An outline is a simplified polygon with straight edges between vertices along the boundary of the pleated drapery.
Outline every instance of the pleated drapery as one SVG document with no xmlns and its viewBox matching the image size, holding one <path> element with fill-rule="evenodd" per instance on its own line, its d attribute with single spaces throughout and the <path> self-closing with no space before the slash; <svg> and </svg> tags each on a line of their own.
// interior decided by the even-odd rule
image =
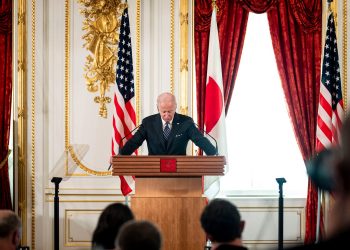
<svg viewBox="0 0 350 250">
<path fill-rule="evenodd" d="M 277 65 L 284 93 L 297 142 L 304 160 L 309 158 L 315 153 L 316 127 L 320 80 L 322 16 L 322 2 L 318 0 L 243 0 L 231 1 L 217 0 L 216 3 L 219 10 L 217 14 L 222 66 L 225 103 L 225 109 L 227 114 L 238 70 L 245 37 L 249 12 L 260 13 L 267 13 L 272 41 Z M 203 129 L 205 113 L 205 91 L 206 81 L 210 18 L 212 10 L 212 0 L 195 0 L 195 18 L 195 44 L 196 76 L 198 123 Z M 309 243 L 315 241 L 317 201 L 317 191 L 314 185 L 309 181 L 306 209 L 306 229 L 305 242 Z"/>
</svg>

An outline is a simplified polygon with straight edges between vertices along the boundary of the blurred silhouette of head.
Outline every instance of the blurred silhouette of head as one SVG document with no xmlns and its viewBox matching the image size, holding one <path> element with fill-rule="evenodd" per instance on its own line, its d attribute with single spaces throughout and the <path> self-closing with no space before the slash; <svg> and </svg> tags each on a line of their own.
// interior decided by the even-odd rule
<svg viewBox="0 0 350 250">
<path fill-rule="evenodd" d="M 0 249 L 5 250 L 15 250 L 19 246 L 21 237 L 21 223 L 20 219 L 13 211 L 9 210 L 0 210 Z"/>
<path fill-rule="evenodd" d="M 341 129 L 341 140 L 339 146 L 327 149 L 319 153 L 308 162 L 307 167 L 308 173 L 311 179 L 316 185 L 320 189 L 332 192 L 334 200 L 330 209 L 330 219 L 327 232 L 328 237 L 350 229 L 350 186 L 350 117 L 347 116 Z"/>
<path fill-rule="evenodd" d="M 346 194 L 350 194 L 350 117 L 348 116 L 345 120 L 342 127 L 341 132 L 341 140 L 339 146 L 333 146 L 322 151 L 318 153 L 307 162 L 307 172 L 309 176 L 316 186 L 322 190 L 329 191 L 333 191 L 339 193 Z"/>
<path fill-rule="evenodd" d="M 209 239 L 213 242 L 229 242 L 241 238 L 241 234 L 243 230 L 245 222 L 241 221 L 241 217 L 237 207 L 228 201 L 223 199 L 212 199 L 203 211 L 200 219 L 202 227 L 206 233 Z"/>
<path fill-rule="evenodd" d="M 121 228 L 116 241 L 116 249 L 119 250 L 161 250 L 162 240 L 161 233 L 155 225 L 148 221 L 131 221 L 124 224 Z"/>
<path fill-rule="evenodd" d="M 134 219 L 134 215 L 128 206 L 120 203 L 114 203 L 107 206 L 103 211 L 100 216 L 95 230 L 93 234 L 92 241 L 92 245 L 93 249 L 114 249 L 115 247 L 114 243 L 117 236 L 119 230 L 122 225 L 126 222 Z"/>
<path fill-rule="evenodd" d="M 326 149 L 314 155 L 311 159 L 306 162 L 306 167 L 308 175 L 316 186 L 322 190 L 329 191 L 333 191 L 335 187 L 334 172 L 334 167 L 338 158 L 339 151 L 338 148 L 332 147 L 333 148 Z"/>
<path fill-rule="evenodd" d="M 334 190 L 345 195 L 350 195 L 350 116 L 347 116 L 343 125 L 341 132 L 341 144 L 338 150 L 337 156 L 338 155 L 334 172 L 335 186 Z"/>
</svg>

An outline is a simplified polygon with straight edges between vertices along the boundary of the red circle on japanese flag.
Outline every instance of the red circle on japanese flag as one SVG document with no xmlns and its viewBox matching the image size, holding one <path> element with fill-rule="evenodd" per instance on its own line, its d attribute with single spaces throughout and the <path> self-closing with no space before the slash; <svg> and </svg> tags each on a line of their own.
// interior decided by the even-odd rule
<svg viewBox="0 0 350 250">
<path fill-rule="evenodd" d="M 206 90 L 205 109 L 205 120 L 206 132 L 211 132 L 211 131 L 215 126 L 219 120 L 223 109 L 223 102 L 221 90 L 216 82 L 213 78 L 209 76 L 209 78 L 208 82 L 206 86 Z"/>
</svg>

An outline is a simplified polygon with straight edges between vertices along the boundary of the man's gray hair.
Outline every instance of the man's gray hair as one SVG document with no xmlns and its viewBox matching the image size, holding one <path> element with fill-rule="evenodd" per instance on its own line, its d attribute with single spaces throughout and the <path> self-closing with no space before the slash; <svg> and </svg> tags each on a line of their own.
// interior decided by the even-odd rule
<svg viewBox="0 0 350 250">
<path fill-rule="evenodd" d="M 177 105 L 175 96 L 169 92 L 165 92 L 161 94 L 157 97 L 157 105 L 158 107 L 160 103 L 165 100 L 167 101 L 171 101 L 172 102 L 176 105 Z"/>
</svg>

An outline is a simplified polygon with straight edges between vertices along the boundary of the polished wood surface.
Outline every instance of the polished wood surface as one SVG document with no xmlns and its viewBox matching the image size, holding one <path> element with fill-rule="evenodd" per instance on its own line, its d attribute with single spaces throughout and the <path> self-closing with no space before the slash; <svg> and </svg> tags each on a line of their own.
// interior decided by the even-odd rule
<svg viewBox="0 0 350 250">
<path fill-rule="evenodd" d="M 155 178 L 147 177 L 149 178 L 141 177 L 136 177 L 136 183 L 135 185 L 136 189 L 136 193 L 134 197 L 195 197 L 202 197 L 202 177 L 182 178 Z"/>
<path fill-rule="evenodd" d="M 136 177 L 135 189 L 136 189 L 135 195 L 131 199 L 131 207 L 137 219 L 149 220 L 156 224 L 162 232 L 163 238 L 163 250 L 193 250 L 204 249 L 206 238 L 200 224 L 200 216 L 206 204 L 206 200 L 202 193 L 202 177 L 178 178 L 170 177 L 166 178 L 162 177 L 155 178 L 151 177 Z"/>
<path fill-rule="evenodd" d="M 207 175 L 224 175 L 225 157 L 221 156 L 112 156 L 113 175 L 132 175 L 136 177 L 135 188 L 135 194 L 131 198 L 131 207 L 137 219 L 148 220 L 154 223 L 160 228 L 163 238 L 163 246 L 162 250 L 199 250 L 204 249 L 206 238 L 200 224 L 200 216 L 206 204 L 206 199 L 202 193 L 202 176 Z M 171 159 L 176 161 L 176 167 L 174 172 L 162 172 L 160 161 L 164 160 Z"/>
<path fill-rule="evenodd" d="M 200 225 L 200 215 L 205 205 L 205 198 L 199 197 L 185 197 L 177 198 L 173 197 L 169 198 L 163 197 L 159 198 L 143 197 L 134 197 L 131 201 L 131 207 L 137 219 L 149 220 L 156 224 L 162 233 L 163 239 L 163 246 L 162 250 L 200 250 L 204 249 L 206 240 L 205 235 Z"/>
<path fill-rule="evenodd" d="M 117 155 L 112 157 L 112 175 L 122 175 L 145 176 L 165 176 L 201 176 L 206 175 L 213 176 L 224 175 L 225 157 L 223 156 L 125 156 Z M 176 172 L 171 173 L 165 172 L 161 172 L 160 165 L 160 159 L 176 159 Z"/>
</svg>

